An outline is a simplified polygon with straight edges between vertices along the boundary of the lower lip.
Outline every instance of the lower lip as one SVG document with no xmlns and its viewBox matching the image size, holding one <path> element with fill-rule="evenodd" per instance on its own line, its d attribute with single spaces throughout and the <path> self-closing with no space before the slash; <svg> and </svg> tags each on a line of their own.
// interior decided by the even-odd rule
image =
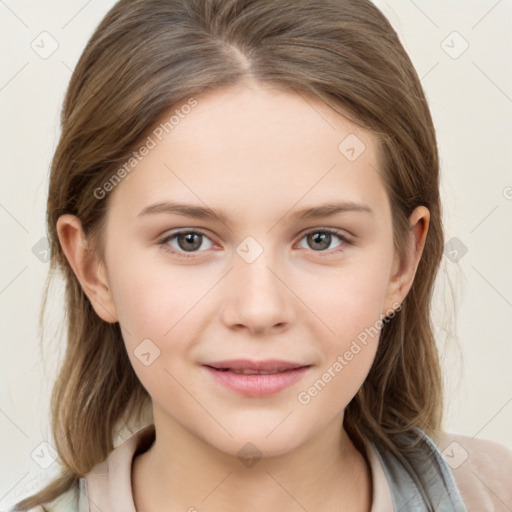
<svg viewBox="0 0 512 512">
<path fill-rule="evenodd" d="M 273 374 L 254 374 L 250 375 L 244 374 L 239 374 L 228 371 L 216 370 L 207 366 L 203 366 L 218 382 L 232 390 L 247 396 L 254 397 L 263 397 L 272 395 L 281 391 L 299 381 L 309 369 L 311 367 L 304 367 Z"/>
</svg>

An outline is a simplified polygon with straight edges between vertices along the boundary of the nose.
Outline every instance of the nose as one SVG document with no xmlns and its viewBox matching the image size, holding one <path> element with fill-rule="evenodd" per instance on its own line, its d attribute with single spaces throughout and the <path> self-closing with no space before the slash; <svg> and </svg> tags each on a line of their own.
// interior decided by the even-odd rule
<svg viewBox="0 0 512 512">
<path fill-rule="evenodd" d="M 275 259 L 268 252 L 264 251 L 255 261 L 249 263 L 235 253 L 233 268 L 227 277 L 225 284 L 224 304 L 221 311 L 223 322 L 231 329 L 246 330 L 253 334 L 263 335 L 285 329 L 293 321 L 293 294 L 287 287 L 283 272 L 278 270 Z"/>
</svg>

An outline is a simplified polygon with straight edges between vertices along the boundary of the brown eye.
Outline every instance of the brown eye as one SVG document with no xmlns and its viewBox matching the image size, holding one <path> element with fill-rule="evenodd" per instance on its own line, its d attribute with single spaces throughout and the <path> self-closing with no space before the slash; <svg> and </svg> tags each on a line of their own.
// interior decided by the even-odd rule
<svg viewBox="0 0 512 512">
<path fill-rule="evenodd" d="M 336 252 L 337 248 L 350 243 L 341 233 L 336 230 L 324 229 L 317 229 L 306 234 L 301 240 L 306 240 L 306 247 L 300 246 L 303 248 L 310 249 L 317 252 Z M 339 241 L 336 245 L 332 246 L 333 242 L 336 242 L 337 238 Z"/>
<path fill-rule="evenodd" d="M 194 251 L 200 248 L 202 241 L 202 235 L 200 234 L 194 233 L 182 233 L 177 235 L 176 239 L 178 244 L 180 248 L 186 251 Z"/>
<path fill-rule="evenodd" d="M 180 232 L 176 232 L 168 235 L 159 242 L 165 249 L 180 255 L 188 256 L 186 253 L 204 252 L 202 251 L 211 248 L 213 244 L 205 234 L 197 231 L 182 231 Z M 205 248 L 204 243 L 206 240 L 210 245 Z M 200 250 L 201 246 L 204 250 Z"/>
<path fill-rule="evenodd" d="M 312 233 L 307 235 L 307 239 L 309 246 L 315 250 L 322 250 L 326 249 L 330 246 L 332 237 L 331 233 L 316 232 L 318 233 Z"/>
</svg>

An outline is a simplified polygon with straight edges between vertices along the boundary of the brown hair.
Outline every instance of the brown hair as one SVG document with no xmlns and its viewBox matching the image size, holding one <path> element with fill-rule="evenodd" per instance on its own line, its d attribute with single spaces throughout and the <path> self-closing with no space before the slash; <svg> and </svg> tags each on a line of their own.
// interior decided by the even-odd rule
<svg viewBox="0 0 512 512">
<path fill-rule="evenodd" d="M 47 226 L 51 252 L 51 266 L 45 290 L 44 310 L 53 273 L 62 270 L 66 283 L 67 348 L 51 397 L 52 430 L 63 473 L 42 490 L 17 504 L 15 511 L 50 502 L 72 486 L 113 450 L 119 430 L 130 424 L 141 426 L 151 420 L 150 397 L 136 376 L 128 358 L 119 326 L 99 319 L 64 256 L 55 230 L 58 217 L 66 212 L 78 216 L 84 230 L 102 257 L 101 231 L 110 196 L 98 200 L 94 193 L 127 161 L 134 148 L 165 111 L 193 95 L 248 79 L 285 88 L 322 101 L 339 113 L 380 137 L 382 173 L 392 208 L 394 245 L 403 258 L 409 214 L 420 204 L 430 210 L 430 227 L 415 279 L 400 312 L 383 325 L 375 361 L 365 382 L 345 410 L 344 426 L 355 443 L 367 438 L 398 454 L 405 448 L 398 443 L 397 434 L 412 432 L 417 426 L 436 440 L 441 427 L 443 405 L 440 367 L 430 316 L 432 291 L 444 245 L 438 178 L 438 154 L 434 127 L 420 80 L 394 29 L 380 11 L 368 0 L 121 0 L 110 10 L 92 35 L 75 69 L 66 94 L 61 117 L 62 134 L 52 162 L 47 210 Z"/>
</svg>

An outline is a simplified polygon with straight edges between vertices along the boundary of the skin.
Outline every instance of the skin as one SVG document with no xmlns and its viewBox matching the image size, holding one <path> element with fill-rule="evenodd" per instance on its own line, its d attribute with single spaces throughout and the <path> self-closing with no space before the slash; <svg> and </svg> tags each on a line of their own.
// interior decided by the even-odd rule
<svg viewBox="0 0 512 512">
<path fill-rule="evenodd" d="M 199 510 L 211 512 L 273 510 L 369 511 L 371 507 L 371 473 L 364 454 L 357 450 L 342 426 L 344 409 L 365 380 L 377 350 L 377 335 L 307 404 L 300 403 L 296 397 L 316 382 L 351 345 L 354 339 L 401 303 L 410 290 L 428 231 L 429 211 L 420 206 L 410 215 L 409 257 L 400 262 L 393 246 L 391 209 L 379 171 L 379 142 L 375 136 L 353 124 L 321 102 L 292 92 L 253 83 L 238 86 L 215 90 L 196 97 L 198 105 L 158 144 L 112 192 L 105 230 L 105 261 L 99 261 L 76 216 L 64 215 L 58 221 L 59 238 L 67 258 L 100 318 L 108 322 L 119 321 L 129 357 L 139 379 L 152 397 L 156 439 L 149 450 L 135 458 L 132 476 L 134 500 L 138 512 Z M 200 363 L 233 358 L 294 360 L 312 366 L 305 378 L 274 396 L 259 398 L 243 396 L 219 385 Z M 223 210 L 229 223 L 165 213 L 138 215 L 150 204 L 171 200 Z M 318 219 L 294 220 L 290 216 L 297 210 L 339 200 L 365 203 L 374 213 L 349 211 Z M 162 237 L 180 228 L 199 229 L 205 234 L 200 247 L 186 253 L 186 239 L 180 247 L 177 237 L 161 245 Z M 351 162 L 337 147 L 350 134 L 355 134 L 366 146 L 360 157 Z M 333 237 L 323 250 L 305 235 L 323 228 L 337 228 L 351 243 Z M 264 251 L 251 264 L 238 255 L 235 249 L 250 235 Z M 159 347 L 160 355 L 147 367 L 133 353 L 145 338 Z M 248 442 L 252 442 L 263 456 L 252 467 L 242 464 L 236 453 Z M 192 257 L 182 258 L 173 250 Z"/>
</svg>

